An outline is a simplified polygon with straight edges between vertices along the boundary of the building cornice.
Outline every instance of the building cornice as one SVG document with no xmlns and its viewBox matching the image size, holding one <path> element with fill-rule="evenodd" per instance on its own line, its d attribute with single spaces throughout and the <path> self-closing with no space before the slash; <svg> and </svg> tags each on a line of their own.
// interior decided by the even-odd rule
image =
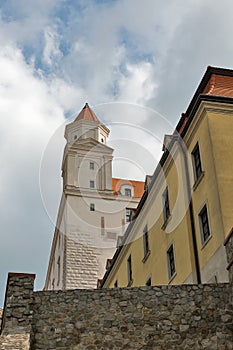
<svg viewBox="0 0 233 350">
<path fill-rule="evenodd" d="M 195 101 L 195 103 L 192 110 L 188 116 L 187 118 L 188 118 L 186 123 L 180 135 L 183 139 L 188 129 L 193 120 L 194 116 L 196 116 L 197 111 L 200 106 L 202 102 L 211 102 L 212 104 L 212 108 L 209 104 L 209 108 L 208 109 L 212 111 L 216 111 L 216 108 L 213 107 L 213 103 L 219 104 L 219 109 L 221 103 L 223 107 L 221 110 L 225 108 L 224 105 L 232 105 L 233 103 L 233 98 L 229 97 L 219 96 L 217 96 L 202 94 L 198 96 L 198 97 Z M 178 131 L 176 126 L 176 132 Z M 206 104 L 205 109 L 207 106 Z"/>
<path fill-rule="evenodd" d="M 99 190 L 99 191 L 82 188 L 81 188 L 74 186 L 69 186 L 69 185 L 65 187 L 64 191 L 65 195 L 80 197 L 103 200 L 110 200 L 114 201 L 119 200 L 122 202 L 129 203 L 138 203 L 140 199 L 141 198 L 135 197 L 131 197 L 115 194 L 113 194 L 113 191 L 108 191 L 102 190 L 104 191 Z"/>
<path fill-rule="evenodd" d="M 175 129 L 179 131 L 182 127 L 183 123 L 184 123 L 186 118 L 189 118 L 189 116 L 193 109 L 200 95 L 202 95 L 204 90 L 211 78 L 212 74 L 224 76 L 228 76 L 233 77 L 233 70 L 229 69 L 214 67 L 208 66 L 206 71 L 197 88 L 193 96 L 185 113 L 182 113 L 181 117 Z M 208 96 L 212 96 L 210 95 L 205 95 Z M 220 96 L 219 96 L 217 97 L 222 97 Z"/>
</svg>

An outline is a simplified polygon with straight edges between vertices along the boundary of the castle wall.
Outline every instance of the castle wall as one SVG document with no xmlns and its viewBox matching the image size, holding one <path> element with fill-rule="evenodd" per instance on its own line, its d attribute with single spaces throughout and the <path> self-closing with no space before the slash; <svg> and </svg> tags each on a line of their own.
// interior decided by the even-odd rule
<svg viewBox="0 0 233 350">
<path fill-rule="evenodd" d="M 26 313 L 25 302 L 29 296 L 22 291 L 28 284 L 23 279 L 21 290 L 15 290 L 13 294 L 9 295 L 9 287 L 7 291 L 6 300 L 11 296 L 16 303 L 6 303 L 3 318 L 11 314 L 11 319 L 5 320 L 0 341 L 0 350 L 12 349 L 49 350 L 53 349 L 66 350 L 125 349 L 129 350 L 170 349 L 232 349 L 233 345 L 232 338 L 233 327 L 232 310 L 232 302 L 233 288 L 232 284 L 194 285 L 126 288 L 120 289 L 77 290 L 61 291 L 45 291 L 33 293 L 33 302 Z M 20 329 L 26 337 L 30 334 L 30 347 L 19 347 L 15 346 L 11 348 L 4 342 L 9 334 L 13 336 L 19 331 L 21 321 L 25 326 Z M 23 306 L 20 310 L 19 301 Z"/>
<path fill-rule="evenodd" d="M 2 315 L 0 343 L 0 350 L 30 350 L 30 337 L 33 313 L 32 309 L 34 304 L 34 300 L 33 291 L 35 275 L 33 274 L 9 273 L 8 276 L 4 307 Z"/>
</svg>

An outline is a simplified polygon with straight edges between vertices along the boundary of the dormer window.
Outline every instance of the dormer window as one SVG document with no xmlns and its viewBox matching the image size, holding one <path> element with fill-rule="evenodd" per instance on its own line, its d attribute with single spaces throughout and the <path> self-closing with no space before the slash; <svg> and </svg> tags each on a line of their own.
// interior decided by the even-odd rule
<svg viewBox="0 0 233 350">
<path fill-rule="evenodd" d="M 129 183 L 123 183 L 122 185 L 121 183 L 120 190 L 121 191 L 119 191 L 121 195 L 129 197 L 133 197 L 134 195 L 134 187 Z"/>
<path fill-rule="evenodd" d="M 127 196 L 131 197 L 132 196 L 132 192 L 130 188 L 125 188 L 125 196 Z"/>
</svg>

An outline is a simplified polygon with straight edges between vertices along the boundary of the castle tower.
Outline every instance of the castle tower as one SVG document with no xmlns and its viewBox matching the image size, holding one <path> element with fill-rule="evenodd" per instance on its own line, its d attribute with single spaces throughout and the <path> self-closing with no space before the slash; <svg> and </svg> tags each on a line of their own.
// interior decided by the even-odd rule
<svg viewBox="0 0 233 350">
<path fill-rule="evenodd" d="M 118 179 L 112 179 L 112 169 L 113 149 L 106 145 L 110 130 L 102 124 L 87 103 L 74 121 L 66 126 L 65 135 L 67 142 L 65 147 L 62 165 L 63 191 L 51 251 L 45 286 L 48 289 L 96 288 L 97 279 L 102 277 L 105 271 L 107 259 L 112 257 L 116 248 L 117 241 L 123 234 L 130 220 L 130 215 L 136 208 L 144 189 L 144 182 Z"/>
<path fill-rule="evenodd" d="M 64 155 L 62 168 L 63 174 L 63 184 L 64 188 L 70 188 L 74 186 L 80 190 L 89 191 L 93 192 L 93 190 L 104 191 L 112 191 L 112 156 L 113 150 L 106 145 L 106 141 L 110 132 L 109 129 L 100 122 L 94 113 L 87 104 L 86 104 L 75 120 L 75 121 L 66 126 L 65 137 L 67 141 L 67 146 Z"/>
</svg>

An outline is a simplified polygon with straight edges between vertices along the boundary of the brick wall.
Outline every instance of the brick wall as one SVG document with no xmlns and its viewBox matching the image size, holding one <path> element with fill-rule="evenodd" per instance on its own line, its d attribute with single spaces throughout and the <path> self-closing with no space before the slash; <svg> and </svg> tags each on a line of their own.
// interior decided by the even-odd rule
<svg viewBox="0 0 233 350">
<path fill-rule="evenodd" d="M 32 314 L 26 314 L 23 306 L 21 321 L 25 324 L 30 323 L 31 327 L 31 348 L 21 347 L 6 347 L 3 342 L 4 335 L 0 337 L 0 350 L 12 349 L 49 350 L 53 349 L 66 350 L 76 350 L 85 349 L 89 350 L 102 349 L 106 350 L 125 349 L 129 350 L 196 349 L 233 349 L 232 335 L 233 333 L 232 302 L 233 288 L 232 284 L 216 284 L 212 285 L 192 285 L 149 287 L 114 289 L 33 292 Z M 13 329 L 11 324 L 6 322 L 2 334 L 8 334 L 8 324 L 12 333 Z M 5 310 L 9 308 L 14 319 L 13 305 L 8 303 Z M 17 296 L 23 302 L 24 295 L 21 290 Z"/>
</svg>

